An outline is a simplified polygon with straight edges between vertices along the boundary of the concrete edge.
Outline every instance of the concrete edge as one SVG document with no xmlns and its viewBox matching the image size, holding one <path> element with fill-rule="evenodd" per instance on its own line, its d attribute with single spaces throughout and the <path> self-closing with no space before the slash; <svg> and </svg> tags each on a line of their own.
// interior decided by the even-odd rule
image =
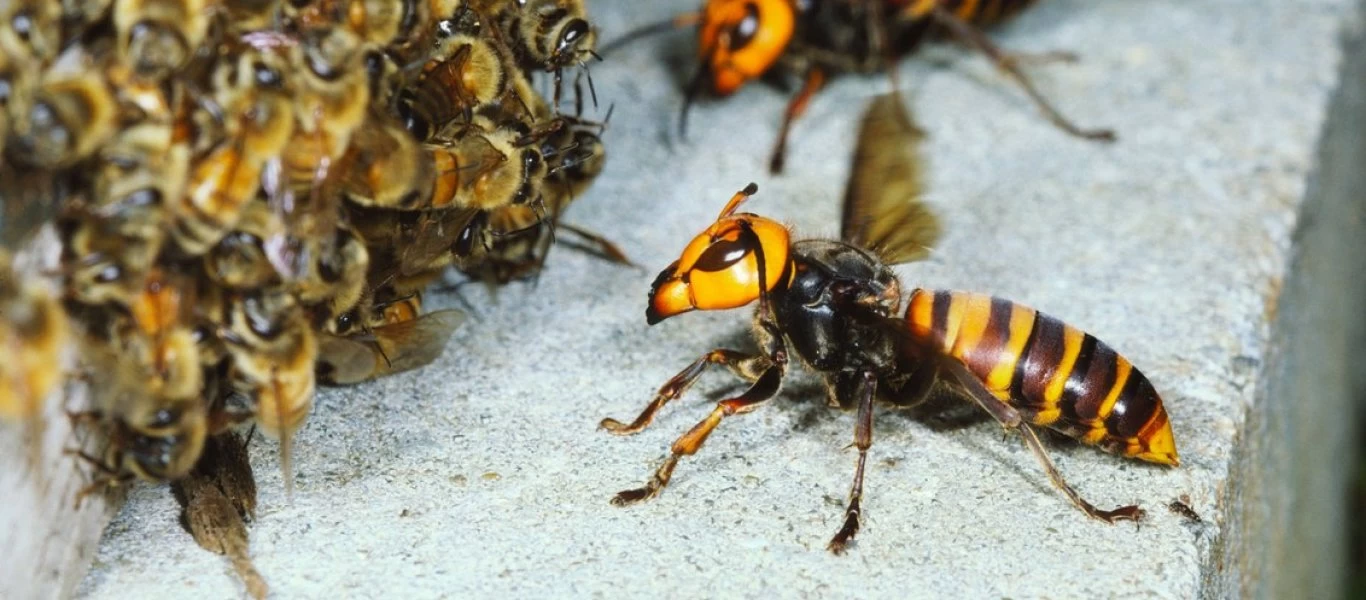
<svg viewBox="0 0 1366 600">
<path fill-rule="evenodd" d="M 1338 87 L 1333 96 L 1317 150 L 1317 168 L 1311 176 L 1296 224 L 1286 282 L 1267 296 L 1267 312 L 1274 317 L 1254 405 L 1249 407 L 1245 426 L 1236 442 L 1228 483 L 1218 499 L 1225 534 L 1217 539 L 1203 566 L 1203 598 L 1262 597 L 1340 597 L 1345 589 L 1347 560 L 1348 492 L 1357 452 L 1357 395 L 1366 378 L 1355 359 L 1366 347 L 1366 322 L 1357 299 L 1366 293 L 1366 197 L 1366 1 L 1341 33 L 1343 54 Z"/>
</svg>

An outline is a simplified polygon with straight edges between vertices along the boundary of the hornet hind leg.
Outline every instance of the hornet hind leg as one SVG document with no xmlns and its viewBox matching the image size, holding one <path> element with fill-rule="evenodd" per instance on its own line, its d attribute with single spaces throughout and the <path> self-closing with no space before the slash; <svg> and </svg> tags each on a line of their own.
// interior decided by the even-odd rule
<svg viewBox="0 0 1366 600">
<path fill-rule="evenodd" d="M 1088 140 L 1111 142 L 1116 139 L 1115 131 L 1108 129 L 1084 129 L 1074 124 L 1060 113 L 1033 85 L 1030 79 L 1019 67 L 1021 63 L 1035 60 L 1015 56 L 999 48 L 985 35 L 971 24 L 963 20 L 949 10 L 937 3 L 929 13 L 937 22 L 943 25 L 956 37 L 974 47 L 988 56 L 996 66 L 1016 81 L 1048 120 L 1068 134 Z M 1056 60 L 1067 60 L 1068 55 L 1064 53 L 1056 53 Z"/>
<path fill-rule="evenodd" d="M 1026 444 L 1044 469 L 1053 485 L 1059 489 L 1075 505 L 1091 518 L 1111 523 L 1123 520 L 1140 520 L 1146 513 L 1136 505 L 1121 506 L 1111 510 L 1098 509 L 1086 500 L 1068 484 L 1053 463 L 1032 425 L 1025 422 L 1017 410 L 994 396 L 965 366 L 952 359 L 943 359 L 939 369 L 948 373 L 955 383 L 959 384 L 966 394 L 1008 430 L 1019 430 Z"/>
</svg>

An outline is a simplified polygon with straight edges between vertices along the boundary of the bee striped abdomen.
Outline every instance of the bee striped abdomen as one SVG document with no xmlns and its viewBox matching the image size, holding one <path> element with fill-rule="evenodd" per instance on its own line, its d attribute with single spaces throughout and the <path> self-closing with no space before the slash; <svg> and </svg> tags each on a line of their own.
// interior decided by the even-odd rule
<svg viewBox="0 0 1366 600">
<path fill-rule="evenodd" d="M 1105 450 L 1148 461 L 1176 465 L 1178 460 L 1168 418 L 1158 394 L 1141 372 L 1102 341 L 1055 318 L 1007 300 L 984 295 L 947 291 L 915 290 L 905 315 L 915 340 L 962 363 L 998 398 L 1016 408 L 1032 424 L 1046 426 Z"/>
</svg>

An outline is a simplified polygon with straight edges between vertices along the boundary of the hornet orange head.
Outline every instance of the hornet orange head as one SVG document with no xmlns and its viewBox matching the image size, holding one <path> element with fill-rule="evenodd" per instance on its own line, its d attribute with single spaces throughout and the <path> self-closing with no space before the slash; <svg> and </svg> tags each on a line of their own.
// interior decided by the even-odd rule
<svg viewBox="0 0 1366 600">
<path fill-rule="evenodd" d="M 699 33 L 699 49 L 703 72 L 709 73 L 712 92 L 722 96 L 732 94 L 745 83 L 762 75 L 776 63 L 793 37 L 796 18 L 796 9 L 790 0 L 710 0 L 704 8 Z"/>
<path fill-rule="evenodd" d="M 734 213 L 740 203 L 757 191 L 757 186 L 752 183 L 730 200 L 715 222 L 686 246 L 680 258 L 659 274 L 650 290 L 650 303 L 646 313 L 648 323 L 652 325 L 672 316 L 693 310 L 718 310 L 744 306 L 783 283 L 784 273 L 788 272 L 790 235 L 788 229 L 775 221 L 750 213 Z"/>
</svg>

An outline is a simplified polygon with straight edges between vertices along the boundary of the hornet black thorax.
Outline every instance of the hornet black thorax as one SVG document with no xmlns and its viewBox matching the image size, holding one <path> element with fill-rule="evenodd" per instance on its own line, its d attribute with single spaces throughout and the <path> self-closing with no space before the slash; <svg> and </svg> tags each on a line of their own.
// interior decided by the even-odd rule
<svg viewBox="0 0 1366 600">
<path fill-rule="evenodd" d="M 846 243 L 829 240 L 804 240 L 792 244 L 793 278 L 789 286 L 773 296 L 773 310 L 778 324 L 794 350 L 813 369 L 827 373 L 871 370 L 885 376 L 897 368 L 898 342 L 885 326 L 886 320 L 897 316 L 900 303 L 900 287 L 894 273 L 871 253 Z"/>
</svg>

